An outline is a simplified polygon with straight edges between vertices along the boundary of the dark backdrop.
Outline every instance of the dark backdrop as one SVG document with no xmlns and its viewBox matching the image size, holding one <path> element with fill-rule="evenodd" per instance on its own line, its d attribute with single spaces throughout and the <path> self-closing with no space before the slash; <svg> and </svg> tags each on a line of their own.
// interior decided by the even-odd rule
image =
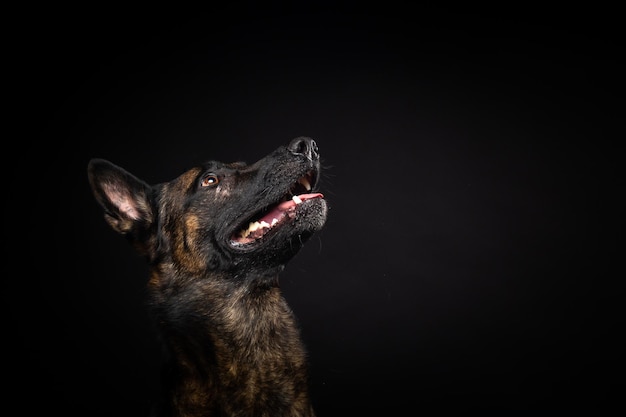
<svg viewBox="0 0 626 417">
<path fill-rule="evenodd" d="M 168 181 L 195 164 L 209 159 L 253 162 L 299 135 L 311 136 L 319 143 L 324 169 L 321 187 L 331 207 L 326 227 L 290 263 L 280 279 L 284 294 L 299 319 L 310 356 L 313 398 L 319 417 L 368 414 L 395 415 L 401 410 L 466 412 L 605 409 L 622 393 L 620 368 L 623 295 L 608 264 L 618 255 L 616 243 L 623 221 L 611 217 L 624 207 L 612 199 L 623 193 L 623 181 L 617 182 L 613 122 L 620 113 L 614 101 L 617 75 L 624 72 L 611 13 L 579 13 L 569 17 L 537 11 L 520 14 L 502 10 L 457 14 L 404 10 L 393 14 L 344 12 L 275 13 L 242 7 L 238 10 L 213 10 L 190 18 L 154 20 L 140 14 L 126 19 L 93 11 L 79 19 L 45 16 L 23 25 L 22 38 L 29 40 L 19 63 L 21 96 L 28 100 L 27 138 L 15 140 L 27 148 L 5 158 L 21 162 L 13 177 L 29 172 L 27 209 L 26 258 L 16 262 L 24 273 L 9 282 L 4 291 L 9 345 L 16 347 L 9 384 L 33 399 L 19 402 L 24 409 L 40 406 L 84 416 L 143 416 L 157 386 L 159 346 L 144 304 L 147 267 L 121 237 L 108 228 L 87 184 L 86 167 L 90 157 L 106 158 L 151 183 Z"/>
</svg>

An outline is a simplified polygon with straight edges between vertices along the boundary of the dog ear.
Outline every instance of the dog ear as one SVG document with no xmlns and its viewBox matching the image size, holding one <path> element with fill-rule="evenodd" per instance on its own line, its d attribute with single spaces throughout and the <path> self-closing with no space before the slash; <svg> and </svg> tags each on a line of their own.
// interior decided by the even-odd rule
<svg viewBox="0 0 626 417">
<path fill-rule="evenodd" d="M 152 187 L 125 170 L 104 159 L 91 159 L 88 165 L 88 179 L 95 197 L 104 210 L 104 218 L 114 230 L 125 235 L 132 231 L 134 235 L 149 227 L 154 218 L 152 200 L 151 202 Z"/>
</svg>

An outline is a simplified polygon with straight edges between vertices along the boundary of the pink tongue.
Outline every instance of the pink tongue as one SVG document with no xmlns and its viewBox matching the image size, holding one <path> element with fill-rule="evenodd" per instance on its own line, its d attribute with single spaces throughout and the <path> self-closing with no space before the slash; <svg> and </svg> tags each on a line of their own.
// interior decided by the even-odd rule
<svg viewBox="0 0 626 417">
<path fill-rule="evenodd" d="M 283 202 L 279 204 L 268 213 L 257 221 L 262 222 L 264 221 L 270 224 L 272 224 L 273 219 L 280 220 L 284 213 L 295 207 L 297 204 L 293 200 L 289 200 Z M 312 193 L 308 194 L 303 194 L 296 196 L 303 201 L 315 198 L 323 198 L 323 194 L 319 193 Z"/>
</svg>

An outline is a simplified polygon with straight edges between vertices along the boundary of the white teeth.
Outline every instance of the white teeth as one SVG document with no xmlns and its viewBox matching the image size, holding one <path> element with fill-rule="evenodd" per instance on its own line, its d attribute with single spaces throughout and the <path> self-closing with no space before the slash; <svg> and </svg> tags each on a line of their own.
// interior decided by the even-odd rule
<svg viewBox="0 0 626 417">
<path fill-rule="evenodd" d="M 301 204 L 302 202 L 302 200 L 297 196 L 293 196 L 292 199 L 296 204 Z"/>
<path fill-rule="evenodd" d="M 248 237 L 251 233 L 259 229 L 264 228 L 269 228 L 277 223 L 278 223 L 278 219 L 274 218 L 272 221 L 271 225 L 268 223 L 264 221 L 258 222 L 253 222 L 249 223 L 249 225 L 247 229 L 243 230 L 240 234 L 241 237 L 244 238 Z"/>
<path fill-rule="evenodd" d="M 304 177 L 300 179 L 299 180 L 298 182 L 305 187 L 306 190 L 309 191 L 311 190 L 311 186 L 307 178 Z"/>
</svg>

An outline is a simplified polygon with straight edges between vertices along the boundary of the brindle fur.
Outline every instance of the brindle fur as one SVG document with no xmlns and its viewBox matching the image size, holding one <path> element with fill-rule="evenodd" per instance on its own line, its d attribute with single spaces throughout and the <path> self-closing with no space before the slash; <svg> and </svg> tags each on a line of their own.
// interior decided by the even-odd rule
<svg viewBox="0 0 626 417">
<path fill-rule="evenodd" d="M 294 183 L 308 172 L 319 178 L 319 156 L 315 142 L 308 138 L 296 138 L 288 146 L 279 148 L 255 164 L 210 162 L 191 169 L 169 182 L 151 186 L 119 167 L 105 160 L 95 159 L 89 162 L 88 175 L 95 198 L 104 210 L 105 219 L 114 230 L 124 235 L 149 263 L 150 275 L 148 285 L 151 308 L 164 343 L 163 392 L 154 416 L 234 416 L 245 417 L 314 416 L 307 385 L 307 357 L 294 316 L 279 288 L 278 275 L 307 239 L 324 225 L 327 211 L 325 200 L 317 198 L 299 206 L 295 218 L 249 250 L 233 248 L 227 244 L 230 234 L 257 210 L 281 199 Z M 210 173 L 220 182 L 204 188 L 201 181 Z"/>
</svg>

